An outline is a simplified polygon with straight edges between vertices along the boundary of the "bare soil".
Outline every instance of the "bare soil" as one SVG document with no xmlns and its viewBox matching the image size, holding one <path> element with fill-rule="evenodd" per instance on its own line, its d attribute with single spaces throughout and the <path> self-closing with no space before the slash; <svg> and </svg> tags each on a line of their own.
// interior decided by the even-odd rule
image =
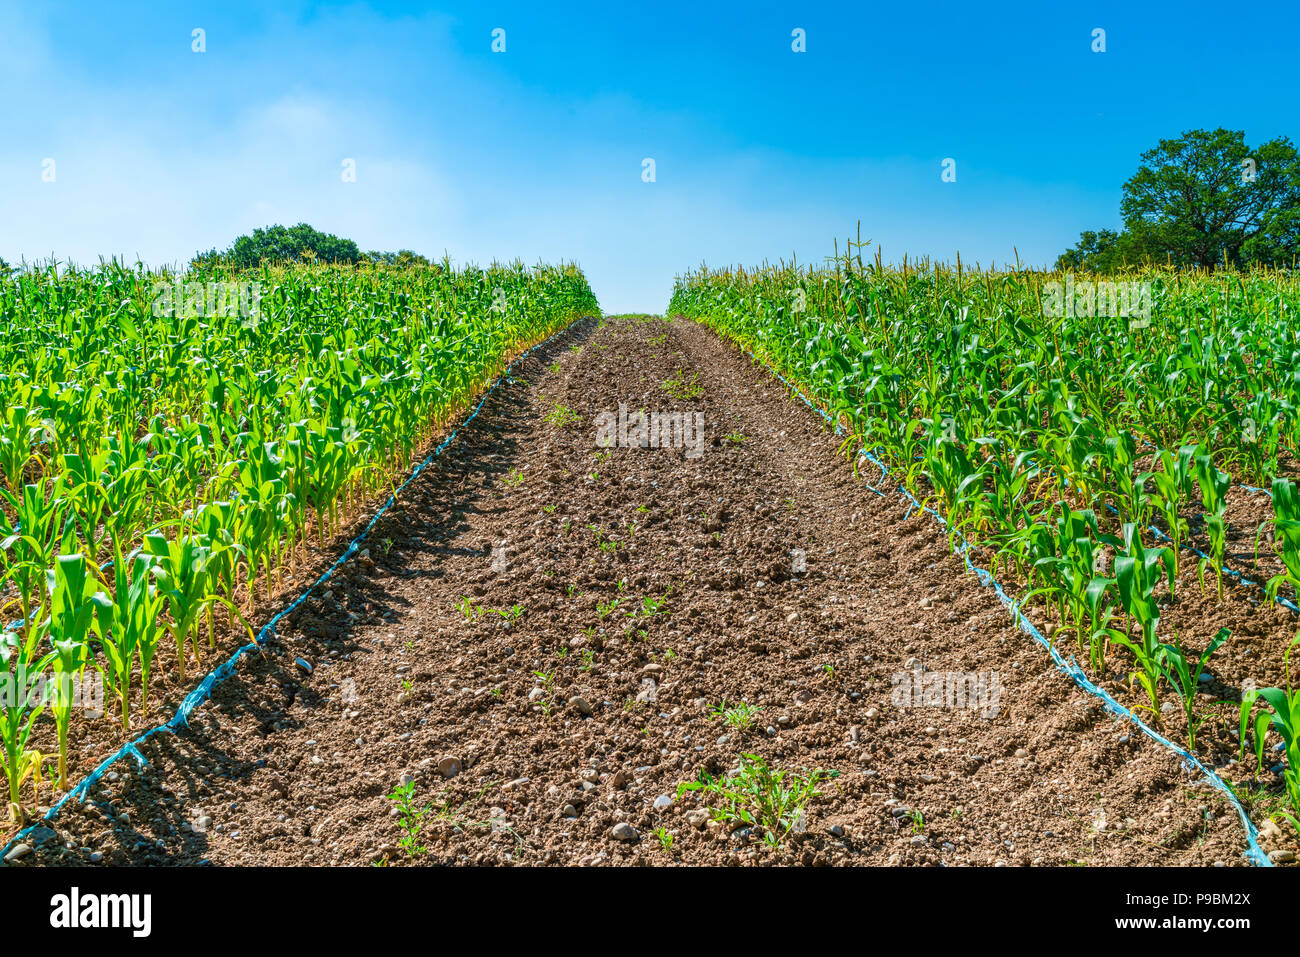
<svg viewBox="0 0 1300 957">
<path fill-rule="evenodd" d="M 415 863 L 509 864 L 1242 865 L 1243 827 L 1218 792 L 1188 774 L 1178 759 L 1074 686 L 952 553 L 936 521 L 863 487 L 818 415 L 701 325 L 625 318 L 582 324 L 531 357 L 373 529 L 367 548 L 284 622 L 263 656 L 247 658 L 181 735 L 154 735 L 143 749 L 146 767 L 120 761 L 85 804 L 67 804 L 48 839 L 18 865 L 53 864 L 359 865 L 409 863 L 391 790 L 406 777 L 426 814 Z M 702 791 L 678 796 L 679 784 L 733 770 L 746 752 L 788 771 L 835 770 L 778 848 L 763 842 L 763 830 L 710 821 Z M 1169 615 L 1199 641 L 1228 620 L 1242 636 L 1215 673 L 1226 699 L 1248 674 L 1275 683 L 1294 618 L 1237 589 L 1221 604 L 1188 589 Z M 629 411 L 704 413 L 705 442 L 698 458 L 679 448 L 597 447 L 595 419 L 624 403 Z M 892 679 L 900 673 L 998 674 L 997 710 L 900 704 Z M 1238 772 L 1226 730 L 1207 730 L 1206 760 Z M 712 712 L 724 703 L 760 707 L 747 727 L 732 726 Z M 1121 700 L 1138 703 L 1122 682 L 1110 682 Z"/>
</svg>

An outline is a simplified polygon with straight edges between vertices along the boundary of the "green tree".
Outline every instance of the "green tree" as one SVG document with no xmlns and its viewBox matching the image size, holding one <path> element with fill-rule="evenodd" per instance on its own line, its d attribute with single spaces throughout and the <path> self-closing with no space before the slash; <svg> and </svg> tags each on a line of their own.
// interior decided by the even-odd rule
<svg viewBox="0 0 1300 957">
<path fill-rule="evenodd" d="M 1078 244 L 1059 257 L 1057 267 L 1105 271 L 1149 259 L 1178 265 L 1212 268 L 1222 265 L 1250 263 L 1287 264 L 1300 254 L 1300 155 L 1289 139 L 1281 136 L 1252 149 L 1246 144 L 1243 131 L 1218 130 L 1191 130 L 1176 139 L 1161 140 L 1156 147 L 1141 154 L 1139 170 L 1124 184 L 1121 208 L 1126 230 L 1084 231 Z"/>
<path fill-rule="evenodd" d="M 239 236 L 225 252 L 213 249 L 206 253 L 197 253 L 193 261 L 196 266 L 221 263 L 240 268 L 256 267 L 264 262 L 295 262 L 314 259 L 334 263 L 358 263 L 364 258 L 355 242 L 318 231 L 306 223 L 301 223 L 293 227 L 276 225 L 255 229 L 251 235 Z"/>
<path fill-rule="evenodd" d="M 1121 265 L 1122 253 L 1120 246 L 1121 234 L 1114 230 L 1105 229 L 1097 231 L 1087 230 L 1081 233 L 1077 245 L 1068 249 L 1057 259 L 1056 268 L 1062 270 L 1109 272 Z"/>
<path fill-rule="evenodd" d="M 1294 245 L 1300 211 L 1300 157 L 1292 143 L 1282 136 L 1252 149 L 1245 144 L 1244 132 L 1219 129 L 1213 131 L 1193 130 L 1143 153 L 1138 172 L 1125 184 L 1121 210 L 1128 230 L 1147 228 L 1158 243 L 1167 246 L 1176 262 L 1204 267 L 1253 259 L 1271 262 L 1290 259 L 1298 250 Z"/>
</svg>

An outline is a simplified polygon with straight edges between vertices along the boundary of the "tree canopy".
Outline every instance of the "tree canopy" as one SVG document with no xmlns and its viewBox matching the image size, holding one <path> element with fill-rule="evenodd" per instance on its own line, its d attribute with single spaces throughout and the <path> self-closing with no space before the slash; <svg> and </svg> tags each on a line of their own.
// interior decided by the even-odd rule
<svg viewBox="0 0 1300 957">
<path fill-rule="evenodd" d="M 213 249 L 206 253 L 197 253 L 193 262 L 197 265 L 219 262 L 239 268 L 255 267 L 265 262 L 294 262 L 313 259 L 334 263 L 357 263 L 364 257 L 354 241 L 323 233 L 304 223 L 292 227 L 277 225 L 254 229 L 253 234 L 240 236 L 224 252 Z"/>
<path fill-rule="evenodd" d="M 1121 208 L 1125 230 L 1083 231 L 1077 244 L 1058 257 L 1057 268 L 1109 271 L 1124 264 L 1150 260 L 1206 268 L 1254 263 L 1277 265 L 1290 264 L 1300 252 L 1300 155 L 1289 139 L 1280 136 L 1254 148 L 1247 146 L 1243 131 L 1218 130 L 1191 130 L 1176 139 L 1163 140 L 1141 155 L 1139 169 L 1123 186 Z"/>
</svg>

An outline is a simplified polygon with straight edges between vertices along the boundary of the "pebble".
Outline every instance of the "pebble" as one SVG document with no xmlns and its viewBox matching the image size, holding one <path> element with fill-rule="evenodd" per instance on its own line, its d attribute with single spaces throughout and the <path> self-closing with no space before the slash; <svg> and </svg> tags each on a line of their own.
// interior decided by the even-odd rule
<svg viewBox="0 0 1300 957">
<path fill-rule="evenodd" d="M 1268 856 L 1270 861 L 1274 863 L 1290 863 L 1295 861 L 1296 855 L 1294 851 L 1285 849 L 1271 851 Z"/>
<path fill-rule="evenodd" d="M 674 802 L 671 796 L 664 794 L 659 796 L 654 801 L 652 806 L 656 809 L 660 809 L 668 807 Z"/>
<path fill-rule="evenodd" d="M 580 713 L 586 716 L 591 716 L 593 713 L 593 709 L 590 703 L 583 697 L 579 695 L 569 699 L 568 704 L 572 707 L 576 708 Z"/>
<path fill-rule="evenodd" d="M 1018 758 L 1026 758 L 1030 755 L 1027 750 L 1023 748 L 1019 748 L 1014 752 L 1014 756 Z"/>
<path fill-rule="evenodd" d="M 25 843 L 21 843 L 14 846 L 4 858 L 5 862 L 11 862 L 19 860 L 31 853 L 32 847 Z"/>
<path fill-rule="evenodd" d="M 616 840 L 624 842 L 635 842 L 639 840 L 640 836 L 638 831 L 631 825 L 625 822 L 619 822 L 612 827 L 610 832 L 612 837 Z"/>
<path fill-rule="evenodd" d="M 461 764 L 458 758 L 447 756 L 440 759 L 438 763 L 438 771 L 445 778 L 452 778 L 461 772 Z"/>
<path fill-rule="evenodd" d="M 301 657 L 295 658 L 295 665 L 301 670 L 310 675 L 314 670 L 312 665 L 308 661 Z"/>
</svg>

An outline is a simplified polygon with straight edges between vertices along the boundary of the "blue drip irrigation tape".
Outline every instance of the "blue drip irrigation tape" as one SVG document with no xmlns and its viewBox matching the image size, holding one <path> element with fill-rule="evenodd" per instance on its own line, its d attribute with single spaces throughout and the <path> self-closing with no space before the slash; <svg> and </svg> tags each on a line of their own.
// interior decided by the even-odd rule
<svg viewBox="0 0 1300 957">
<path fill-rule="evenodd" d="M 1066 660 L 1046 637 L 1019 611 L 1018 603 L 1010 597 L 988 571 L 974 565 L 970 559 L 970 546 L 958 531 L 956 536 L 960 543 L 958 550 L 967 568 L 976 574 L 982 586 L 992 587 L 1000 600 L 1010 611 L 1016 624 L 1047 650 L 1057 667 L 1086 692 L 1100 699 L 1105 707 L 1120 718 L 1132 721 L 1143 733 L 1179 756 L 1185 767 L 1201 772 L 1209 783 L 1224 794 L 1236 812 L 1246 833 L 1248 846 L 1243 855 L 1252 863 L 1263 868 L 1274 866 L 1258 845 L 1256 828 L 1231 788 L 1194 756 L 1155 731 L 1103 689 L 1091 682 L 1073 658 Z M 926 511 L 946 528 L 948 523 L 937 511 L 923 505 L 901 484 L 898 489 L 910 502 L 905 518 L 909 518 L 914 511 Z M 815 405 L 774 368 L 770 372 L 784 383 L 827 421 L 832 421 L 825 411 Z M 882 478 L 890 473 L 889 468 L 864 448 L 860 453 L 882 471 Z M 761 361 L 736 344 L 757 363 Z M 867 485 L 870 490 L 884 496 L 879 490 Z M 842 432 L 836 423 L 836 435 Z"/>
<path fill-rule="evenodd" d="M 139 735 L 105 760 L 50 808 L 38 821 L 19 831 L 0 851 L 0 861 L 18 843 L 38 827 L 53 821 L 71 797 L 84 801 L 90 787 L 94 786 L 114 763 L 130 755 L 141 768 L 149 763 L 138 748 L 152 736 L 163 731 L 177 733 L 186 728 L 192 712 L 208 700 L 214 688 L 232 675 L 242 657 L 256 651 L 275 633 L 276 625 L 295 610 L 357 551 L 379 519 L 395 504 L 397 496 L 429 466 L 477 416 L 493 392 L 504 382 L 513 384 L 512 370 L 533 352 L 547 345 L 571 329 L 586 317 L 581 317 L 519 355 L 485 392 L 471 414 L 446 437 L 407 477 L 393 492 L 360 533 L 349 544 L 344 552 L 320 577 L 286 608 L 274 615 L 260 631 L 253 642 L 243 645 L 227 660 L 207 674 L 197 687 L 186 696 L 171 719 Z"/>
</svg>

